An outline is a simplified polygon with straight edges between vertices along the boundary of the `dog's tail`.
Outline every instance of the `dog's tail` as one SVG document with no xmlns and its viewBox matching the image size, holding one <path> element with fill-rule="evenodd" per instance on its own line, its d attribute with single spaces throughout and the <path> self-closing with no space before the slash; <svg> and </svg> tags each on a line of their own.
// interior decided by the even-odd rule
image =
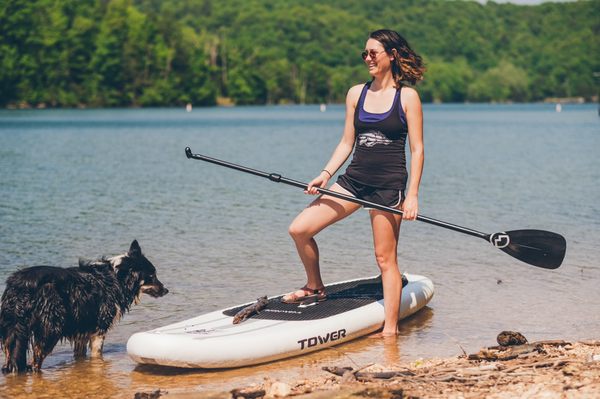
<svg viewBox="0 0 600 399">
<path fill-rule="evenodd" d="M 19 372 L 27 370 L 27 359 L 26 357 L 31 333 L 29 323 L 31 315 L 31 296 L 19 290 L 15 290 L 12 286 L 7 286 L 0 303 L 0 336 L 3 349 L 6 356 L 6 360 L 3 368 L 3 372 Z"/>
</svg>

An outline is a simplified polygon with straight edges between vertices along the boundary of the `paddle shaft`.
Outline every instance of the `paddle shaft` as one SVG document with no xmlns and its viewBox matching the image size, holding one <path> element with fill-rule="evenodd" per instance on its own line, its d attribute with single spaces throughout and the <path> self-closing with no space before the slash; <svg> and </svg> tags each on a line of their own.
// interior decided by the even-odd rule
<svg viewBox="0 0 600 399">
<path fill-rule="evenodd" d="M 276 173 L 269 173 L 250 168 L 214 158 L 199 154 L 192 154 L 191 150 L 188 146 L 185 150 L 187 157 L 208 162 L 254 175 L 265 178 L 278 183 L 282 183 L 307 190 L 308 184 L 284 177 Z M 361 199 L 323 188 L 316 187 L 317 191 L 322 194 L 353 202 L 362 205 L 366 207 L 401 215 L 404 213 L 400 210 Z M 473 236 L 481 238 L 489 242 L 490 235 L 485 233 L 442 221 L 424 216 L 418 215 L 416 220 Z"/>
</svg>

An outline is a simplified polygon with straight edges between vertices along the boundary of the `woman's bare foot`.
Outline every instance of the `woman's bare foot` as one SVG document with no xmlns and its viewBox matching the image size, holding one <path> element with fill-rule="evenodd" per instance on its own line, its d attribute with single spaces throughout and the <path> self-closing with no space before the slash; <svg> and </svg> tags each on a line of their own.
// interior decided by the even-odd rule
<svg viewBox="0 0 600 399">
<path fill-rule="evenodd" d="M 380 332 L 370 335 L 369 338 L 374 339 L 396 339 L 398 335 L 397 332 L 392 332 L 394 331 L 388 332 L 384 331 L 380 331 Z"/>
</svg>

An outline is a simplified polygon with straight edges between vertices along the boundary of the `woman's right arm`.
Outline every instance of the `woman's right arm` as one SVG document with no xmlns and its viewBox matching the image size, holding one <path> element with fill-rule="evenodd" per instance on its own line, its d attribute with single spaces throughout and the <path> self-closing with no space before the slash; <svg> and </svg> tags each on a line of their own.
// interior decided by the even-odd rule
<svg viewBox="0 0 600 399">
<path fill-rule="evenodd" d="M 305 192 L 309 194 L 319 194 L 315 187 L 324 188 L 330 179 L 344 163 L 350 155 L 353 149 L 355 141 L 354 118 L 355 109 L 362 90 L 363 84 L 351 87 L 346 96 L 346 112 L 344 129 L 342 137 L 335 149 L 330 159 L 318 176 L 308 183 L 308 187 Z"/>
</svg>

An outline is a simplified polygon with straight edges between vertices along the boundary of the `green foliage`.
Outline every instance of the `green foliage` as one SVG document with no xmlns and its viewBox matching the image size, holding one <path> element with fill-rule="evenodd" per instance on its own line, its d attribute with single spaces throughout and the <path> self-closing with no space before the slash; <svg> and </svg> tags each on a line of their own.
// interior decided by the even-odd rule
<svg viewBox="0 0 600 399">
<path fill-rule="evenodd" d="M 495 102 L 512 100 L 517 101 L 528 101 L 528 80 L 526 72 L 522 69 L 515 66 L 509 62 L 503 61 L 498 66 L 488 69 L 474 80 L 468 87 L 468 98 L 473 101 L 482 102 L 486 102 L 491 101 Z"/>
<path fill-rule="evenodd" d="M 421 95 L 424 101 L 443 102 L 465 102 L 468 98 L 468 87 L 473 78 L 473 71 L 466 59 L 461 57 L 451 62 L 439 61 L 432 61 L 428 63 L 427 79 L 423 83 L 420 89 Z"/>
<path fill-rule="evenodd" d="M 589 98 L 598 94 L 594 72 L 600 71 L 600 0 L 552 3 L 530 6 L 469 1 L 417 0 L 29 0 L 0 0 L 0 106 L 22 104 L 54 106 L 149 106 L 214 105 L 220 96 L 239 104 L 343 102 L 349 86 L 369 80 L 369 76 L 359 56 L 369 32 L 384 27 L 399 31 L 425 59 L 428 69 L 419 90 L 424 101 L 447 102 L 480 101 L 534 101 L 553 96 L 582 96 Z"/>
</svg>

